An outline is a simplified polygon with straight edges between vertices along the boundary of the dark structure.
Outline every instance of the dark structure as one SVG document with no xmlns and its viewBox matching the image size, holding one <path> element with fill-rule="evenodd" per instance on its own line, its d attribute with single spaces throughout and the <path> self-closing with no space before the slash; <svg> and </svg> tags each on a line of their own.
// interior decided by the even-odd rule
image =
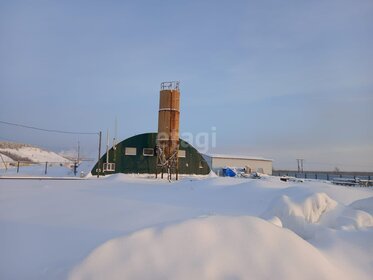
<svg viewBox="0 0 373 280">
<path fill-rule="evenodd" d="M 131 137 L 121 142 L 109 150 L 109 164 L 105 163 L 106 158 L 106 154 L 104 154 L 99 162 L 100 166 L 100 170 L 104 170 L 99 174 L 104 174 L 125 173 L 129 174 L 133 173 L 146 174 L 155 174 L 157 166 L 157 151 L 156 147 L 157 141 L 157 133 L 146 133 Z M 178 160 L 179 164 L 179 174 L 187 174 L 206 175 L 210 173 L 210 168 L 200 153 L 188 143 L 180 139 L 179 144 Z M 98 165 L 97 163 L 91 171 L 92 175 L 97 175 Z"/>
</svg>

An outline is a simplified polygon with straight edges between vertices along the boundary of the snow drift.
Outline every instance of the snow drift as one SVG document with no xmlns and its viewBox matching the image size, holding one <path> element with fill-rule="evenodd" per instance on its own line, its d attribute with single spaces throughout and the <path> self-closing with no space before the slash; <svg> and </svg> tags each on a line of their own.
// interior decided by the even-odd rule
<svg viewBox="0 0 373 280">
<path fill-rule="evenodd" d="M 74 269 L 70 276 L 70 280 L 87 279 L 221 279 L 344 279 L 337 269 L 316 249 L 308 243 L 290 231 L 273 225 L 261 219 L 247 216 L 237 217 L 216 216 L 200 219 L 190 220 L 183 223 L 166 227 L 162 229 L 156 228 L 145 229 L 129 236 L 116 239 L 107 242 L 98 248 L 81 264 Z"/>
<path fill-rule="evenodd" d="M 349 205 L 354 209 L 359 210 L 361 210 L 370 213 L 372 216 L 373 214 L 373 197 L 369 197 L 371 198 L 367 198 L 359 200 L 356 201 Z"/>
<path fill-rule="evenodd" d="M 304 239 L 309 239 L 313 237 L 316 230 L 322 227 L 327 227 L 335 229 L 343 229 L 347 230 L 364 228 L 373 226 L 373 218 L 369 213 L 349 207 L 337 202 L 329 197 L 326 193 L 317 193 L 303 192 L 298 190 L 297 192 L 290 192 L 275 198 L 270 204 L 268 208 L 262 216 L 264 218 L 276 225 L 288 228 L 296 233 Z"/>
</svg>

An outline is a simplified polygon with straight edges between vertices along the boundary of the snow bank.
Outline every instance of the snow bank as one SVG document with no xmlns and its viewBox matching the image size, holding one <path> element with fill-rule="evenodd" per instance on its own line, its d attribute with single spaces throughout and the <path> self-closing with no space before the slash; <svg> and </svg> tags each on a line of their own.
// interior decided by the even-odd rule
<svg viewBox="0 0 373 280">
<path fill-rule="evenodd" d="M 346 230 L 357 230 L 366 228 L 373 227 L 373 216 L 368 213 L 364 211 L 351 209 L 350 207 L 346 207 L 342 206 L 339 216 L 336 210 L 337 215 L 334 213 L 330 213 L 331 219 L 327 215 L 324 220 L 328 221 L 328 226 L 335 229 Z"/>
<path fill-rule="evenodd" d="M 351 204 L 350 203 L 350 207 L 357 210 L 361 210 L 370 213 L 372 216 L 373 214 L 373 197 L 368 198 L 359 200 L 356 201 Z"/>
<path fill-rule="evenodd" d="M 303 192 L 298 190 L 297 192 L 277 197 L 271 202 L 267 210 L 261 216 L 276 225 L 288 228 L 296 233 L 304 239 L 309 239 L 313 237 L 315 232 L 320 227 L 329 227 L 335 229 L 344 230 L 359 229 L 373 226 L 373 217 L 368 213 L 345 206 L 337 202 L 324 193 L 315 193 Z"/>
<path fill-rule="evenodd" d="M 333 209 L 337 206 L 337 202 L 331 199 L 324 193 L 311 193 L 297 192 L 297 193 L 286 195 L 282 195 L 274 199 L 270 204 L 266 212 L 261 216 L 272 221 L 276 216 L 280 221 L 282 226 L 290 229 L 305 239 L 311 238 L 315 229 L 313 225 L 318 222 L 323 214 Z M 279 220 L 275 223 L 278 224 Z"/>
<path fill-rule="evenodd" d="M 111 240 L 98 248 L 81 264 L 74 269 L 70 276 L 70 280 L 87 279 L 198 279 L 344 279 L 337 269 L 314 247 L 291 232 L 275 226 L 261 219 L 247 216 L 243 217 L 232 217 L 217 216 L 209 218 L 190 220 L 180 224 L 166 227 L 162 229 L 156 228 L 146 229 L 135 233 L 129 236 Z"/>
</svg>

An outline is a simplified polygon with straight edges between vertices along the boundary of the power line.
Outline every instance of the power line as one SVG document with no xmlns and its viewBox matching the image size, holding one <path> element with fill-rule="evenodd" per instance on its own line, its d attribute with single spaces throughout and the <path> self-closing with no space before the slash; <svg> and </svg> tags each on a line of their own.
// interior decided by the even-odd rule
<svg viewBox="0 0 373 280">
<path fill-rule="evenodd" d="M 42 131 L 46 132 L 59 133 L 67 134 L 82 135 L 97 135 L 100 133 L 96 132 L 76 132 L 59 130 L 49 129 L 39 128 L 37 127 L 20 124 L 8 122 L 2 121 L 0 121 L 1 124 L 4 124 L 12 126 L 20 127 L 25 128 Z"/>
</svg>

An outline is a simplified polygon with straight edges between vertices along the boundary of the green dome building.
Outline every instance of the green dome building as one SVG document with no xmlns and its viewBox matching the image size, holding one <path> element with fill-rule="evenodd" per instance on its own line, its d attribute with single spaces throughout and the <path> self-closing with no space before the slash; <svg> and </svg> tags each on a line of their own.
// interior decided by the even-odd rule
<svg viewBox="0 0 373 280">
<path fill-rule="evenodd" d="M 103 155 L 100 160 L 93 168 L 91 172 L 93 175 L 97 175 L 98 169 L 98 164 L 100 164 L 101 170 L 100 174 L 112 174 L 116 173 L 135 174 L 156 174 L 157 168 L 156 142 L 157 138 L 157 133 L 144 133 L 128 138 L 124 140 L 108 151 L 108 163 L 106 154 Z M 178 173 L 189 175 L 193 174 L 200 175 L 205 175 L 209 174 L 211 170 L 208 164 L 199 152 L 191 145 L 184 140 L 180 139 L 178 158 Z"/>
</svg>

